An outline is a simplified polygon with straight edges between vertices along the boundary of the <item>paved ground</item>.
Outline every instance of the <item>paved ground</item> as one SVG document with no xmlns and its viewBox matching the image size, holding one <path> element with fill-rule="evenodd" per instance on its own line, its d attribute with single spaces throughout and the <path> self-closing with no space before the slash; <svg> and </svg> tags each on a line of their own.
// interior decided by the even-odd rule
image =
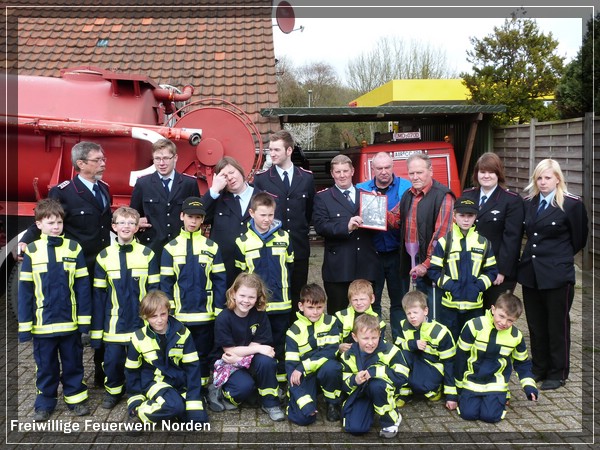
<svg viewBox="0 0 600 450">
<path fill-rule="evenodd" d="M 527 401 L 514 376 L 511 382 L 512 399 L 505 420 L 495 425 L 461 420 L 456 413 L 446 410 L 442 402 L 433 403 L 416 400 L 401 410 L 404 419 L 398 437 L 390 441 L 377 437 L 377 428 L 366 436 L 354 437 L 341 432 L 340 424 L 330 424 L 321 415 L 317 423 L 305 428 L 287 422 L 273 423 L 260 410 L 247 408 L 239 410 L 211 414 L 210 431 L 157 431 L 144 433 L 142 437 L 130 437 L 117 428 L 125 416 L 125 405 L 121 404 L 111 411 L 100 409 L 102 390 L 91 387 L 90 394 L 91 417 L 73 418 L 61 400 L 50 423 L 54 428 L 50 431 L 32 431 L 25 428 L 32 425 L 33 403 L 35 396 L 34 378 L 35 372 L 31 344 L 16 344 L 16 323 L 9 311 L 4 346 L 7 350 L 6 367 L 6 414 L 7 424 L 3 448 L 64 448 L 66 444 L 76 444 L 78 448 L 133 448 L 142 445 L 150 449 L 166 448 L 170 445 L 194 444 L 203 447 L 282 447 L 293 448 L 311 445 L 320 448 L 396 445 L 409 445 L 414 448 L 420 444 L 442 448 L 450 444 L 460 444 L 464 446 L 534 448 L 551 446 L 555 448 L 592 447 L 595 426 L 599 420 L 593 415 L 599 400 L 592 389 L 595 380 L 599 378 L 593 364 L 600 350 L 593 345 L 593 312 L 599 309 L 592 306 L 592 274 L 579 274 L 572 314 L 572 367 L 570 379 L 565 387 L 555 391 L 543 392 L 538 403 Z M 310 281 L 320 282 L 321 247 L 315 247 L 311 261 Z M 86 378 L 89 386 L 93 386 L 92 349 L 85 348 Z M 525 317 L 519 319 L 518 326 L 528 335 Z M 383 310 L 389 302 L 385 297 Z M 384 320 L 390 319 L 385 311 Z M 79 426 L 80 432 L 71 431 Z M 99 432 L 93 427 L 101 427 Z"/>
</svg>

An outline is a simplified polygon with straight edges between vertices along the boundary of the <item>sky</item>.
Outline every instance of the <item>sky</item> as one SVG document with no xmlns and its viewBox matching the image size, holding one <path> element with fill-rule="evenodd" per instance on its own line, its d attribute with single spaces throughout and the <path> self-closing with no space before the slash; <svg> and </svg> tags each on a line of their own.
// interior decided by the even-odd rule
<svg viewBox="0 0 600 450">
<path fill-rule="evenodd" d="M 285 35 L 276 25 L 273 29 L 276 59 L 285 56 L 297 67 L 313 62 L 327 62 L 333 66 L 341 80 L 345 81 L 346 66 L 355 56 L 373 49 L 380 37 L 397 37 L 408 43 L 413 39 L 423 44 L 429 43 L 435 48 L 440 47 L 445 50 L 449 69 L 455 70 L 457 74 L 463 71 L 471 72 L 471 64 L 466 61 L 466 51 L 472 49 L 469 37 L 482 38 L 493 33 L 493 27 L 502 25 L 505 19 L 493 18 L 429 18 L 425 19 L 415 18 L 330 18 L 326 19 L 296 17 L 295 24 L 296 31 Z M 559 43 L 557 54 L 566 57 L 565 63 L 572 60 L 577 54 L 581 45 L 583 22 L 581 18 L 536 18 L 540 30 L 545 34 L 551 31 L 553 36 Z M 297 30 L 300 26 L 304 27 L 303 31 Z"/>
</svg>

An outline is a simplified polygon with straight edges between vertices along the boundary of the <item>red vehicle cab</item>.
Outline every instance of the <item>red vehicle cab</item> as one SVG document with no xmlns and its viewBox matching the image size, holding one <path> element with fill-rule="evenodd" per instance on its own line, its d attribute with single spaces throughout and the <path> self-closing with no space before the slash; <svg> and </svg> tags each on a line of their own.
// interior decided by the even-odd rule
<svg viewBox="0 0 600 450">
<path fill-rule="evenodd" d="M 417 132 L 409 133 L 394 133 L 395 141 L 366 145 L 349 155 L 353 161 L 355 169 L 354 182 L 358 183 L 372 179 L 371 162 L 374 156 L 380 152 L 388 152 L 394 161 L 394 175 L 408 179 L 406 161 L 411 154 L 418 153 L 426 153 L 430 158 L 432 165 L 434 179 L 448 187 L 459 197 L 461 191 L 459 174 L 453 147 L 451 143 L 442 141 L 438 142 L 427 141 L 423 142 L 403 142 L 399 139 L 408 138 L 413 139 L 421 134 Z"/>
</svg>

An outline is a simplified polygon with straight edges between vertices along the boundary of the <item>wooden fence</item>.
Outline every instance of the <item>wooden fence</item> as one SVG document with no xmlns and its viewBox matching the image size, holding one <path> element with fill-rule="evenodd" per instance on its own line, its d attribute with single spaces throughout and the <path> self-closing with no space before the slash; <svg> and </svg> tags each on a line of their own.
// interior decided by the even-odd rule
<svg viewBox="0 0 600 450">
<path fill-rule="evenodd" d="M 587 248 L 582 255 L 584 268 L 591 268 L 591 253 L 594 248 L 593 257 L 600 259 L 600 184 L 593 181 L 599 179 L 600 171 L 600 152 L 592 151 L 596 146 L 600 149 L 600 118 L 588 113 L 584 118 L 547 122 L 537 122 L 534 118 L 530 124 L 499 127 L 494 130 L 493 149 L 502 159 L 505 166 L 508 187 L 522 194 L 537 163 L 544 158 L 552 158 L 558 161 L 565 176 L 568 191 L 583 198 L 590 220 L 590 237 Z"/>
</svg>

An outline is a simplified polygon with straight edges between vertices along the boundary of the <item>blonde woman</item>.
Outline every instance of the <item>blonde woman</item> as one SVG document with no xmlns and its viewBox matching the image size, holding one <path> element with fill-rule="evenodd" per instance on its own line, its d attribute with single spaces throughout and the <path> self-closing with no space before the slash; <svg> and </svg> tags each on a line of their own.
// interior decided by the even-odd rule
<svg viewBox="0 0 600 450">
<path fill-rule="evenodd" d="M 581 199 L 567 192 L 563 174 L 558 163 L 551 159 L 544 159 L 537 165 L 526 190 L 529 194 L 525 199 L 525 219 L 524 224 L 527 240 L 518 269 L 518 281 L 522 284 L 525 308 L 530 335 L 533 371 L 536 381 L 542 381 L 541 390 L 557 389 L 564 385 L 569 375 L 570 341 L 570 323 L 569 312 L 573 301 L 575 280 L 574 255 L 584 247 L 588 233 L 588 217 Z"/>
</svg>

